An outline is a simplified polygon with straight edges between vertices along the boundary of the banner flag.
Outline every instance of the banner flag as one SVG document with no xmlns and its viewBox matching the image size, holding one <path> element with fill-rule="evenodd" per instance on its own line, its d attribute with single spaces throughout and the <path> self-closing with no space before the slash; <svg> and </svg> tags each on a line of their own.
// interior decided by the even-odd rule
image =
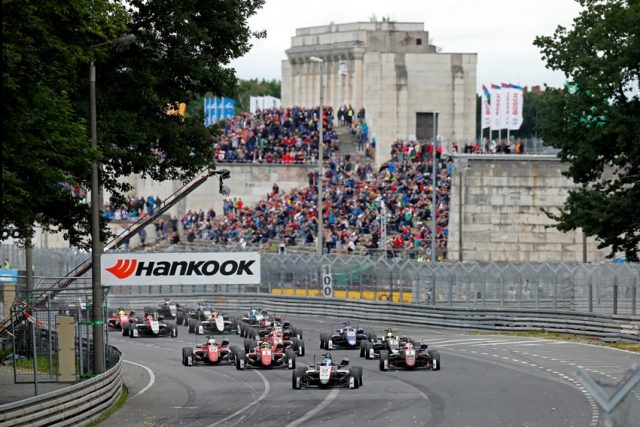
<svg viewBox="0 0 640 427">
<path fill-rule="evenodd" d="M 205 126 L 210 126 L 218 121 L 227 119 L 235 116 L 236 112 L 235 107 L 235 100 L 230 98 L 205 97 L 204 100 Z"/>
<path fill-rule="evenodd" d="M 500 85 L 491 84 L 491 88 L 490 92 L 491 98 L 491 128 L 495 130 L 502 129 L 502 120 L 503 106 L 502 89 Z"/>
<path fill-rule="evenodd" d="M 512 130 L 516 130 L 520 128 L 523 122 L 523 87 L 516 85 L 510 85 L 509 96 L 509 116 L 508 129 Z"/>
<path fill-rule="evenodd" d="M 491 110 L 491 95 L 489 91 L 485 85 L 482 85 L 482 91 L 481 114 L 481 129 L 487 128 L 491 128 L 492 113 Z"/>
<path fill-rule="evenodd" d="M 510 117 L 510 84 L 502 83 L 501 86 L 501 100 L 500 129 L 508 129 L 509 125 Z"/>
</svg>

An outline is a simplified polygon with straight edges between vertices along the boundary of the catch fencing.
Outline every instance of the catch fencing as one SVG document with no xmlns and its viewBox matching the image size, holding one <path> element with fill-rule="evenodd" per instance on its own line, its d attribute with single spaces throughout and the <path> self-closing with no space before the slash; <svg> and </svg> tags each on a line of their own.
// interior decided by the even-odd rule
<svg viewBox="0 0 640 427">
<path fill-rule="evenodd" d="M 448 307 L 547 310 L 559 312 L 583 312 L 588 313 L 638 315 L 638 288 L 640 284 L 640 264 L 609 264 L 523 263 L 519 264 L 479 263 L 432 264 L 410 260 L 337 255 L 267 254 L 261 256 L 261 285 L 213 285 L 147 286 L 111 288 L 111 295 L 132 294 L 130 295 L 174 293 L 255 293 L 312 297 L 322 295 L 322 269 L 328 265 L 331 272 L 334 297 L 352 300 L 373 300 Z"/>
<path fill-rule="evenodd" d="M 250 292 L 304 296 L 318 296 L 322 293 L 321 272 L 324 265 L 330 267 L 335 297 L 348 299 L 385 301 L 432 305 L 442 307 L 511 308 L 611 314 L 637 315 L 640 281 L 640 264 L 618 264 L 612 263 L 592 264 L 570 263 L 431 263 L 397 257 L 391 258 L 385 257 L 325 254 L 321 258 L 312 253 L 261 253 L 261 284 L 257 286 L 212 285 L 148 286 L 113 288 L 110 294 L 151 294 L 183 292 L 239 293 Z M 58 277 L 59 263 L 75 266 L 88 258 L 70 250 L 34 249 L 34 259 L 41 260 L 36 270 L 41 276 Z M 243 249 L 201 245 L 193 248 L 186 246 L 169 246 L 165 251 L 230 251 Z M 36 276 L 36 286 L 47 287 L 48 281 Z M 55 254 L 46 262 L 48 252 Z"/>
</svg>

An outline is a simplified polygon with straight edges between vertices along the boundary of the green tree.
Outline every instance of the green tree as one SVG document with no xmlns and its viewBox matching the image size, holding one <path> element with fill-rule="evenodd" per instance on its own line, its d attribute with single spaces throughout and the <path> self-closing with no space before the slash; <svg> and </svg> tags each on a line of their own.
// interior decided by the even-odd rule
<svg viewBox="0 0 640 427">
<path fill-rule="evenodd" d="M 233 96 L 236 83 L 235 71 L 227 66 L 231 60 L 249 52 L 251 37 L 264 37 L 264 32 L 250 31 L 247 21 L 263 4 L 265 0 L 201 0 L 173 1 L 53 0 L 45 2 L 27 0 L 3 3 L 3 59 L 2 196 L 2 230 L 17 229 L 24 235 L 29 234 L 35 222 L 45 228 L 62 229 L 72 245 L 84 245 L 89 232 L 88 207 L 66 189 L 65 184 L 77 184 L 89 189 L 91 161 L 98 158 L 104 166 L 101 180 L 107 191 L 121 201 L 130 187 L 118 181 L 120 177 L 138 173 L 159 180 L 173 179 L 188 180 L 205 167 L 213 164 L 213 139 L 219 129 L 203 127 L 203 113 L 185 118 L 167 114 L 168 108 L 194 99 L 208 91 L 224 96 Z M 88 69 L 91 59 L 96 63 L 97 83 L 99 151 L 90 150 L 88 125 L 89 111 Z M 124 48 L 111 48 L 107 42 L 124 34 L 133 34 L 136 42 Z"/>
<path fill-rule="evenodd" d="M 272 96 L 277 98 L 281 98 L 281 82 L 278 80 L 266 80 L 250 79 L 248 80 L 240 80 L 238 83 L 236 95 L 236 101 L 237 111 L 240 112 L 249 111 L 250 106 L 249 103 L 251 96 Z"/>
<path fill-rule="evenodd" d="M 572 82 L 571 91 L 548 90 L 538 124 L 546 145 L 558 147 L 561 160 L 570 163 L 566 175 L 580 186 L 571 191 L 563 207 L 557 213 L 547 212 L 556 222 L 559 230 L 566 231 L 581 227 L 587 235 L 597 236 L 601 248 L 611 247 L 611 256 L 623 251 L 628 261 L 638 261 L 640 234 L 640 130 L 640 103 L 638 82 L 640 77 L 640 2 L 636 0 L 578 0 L 584 9 L 574 21 L 572 29 L 558 27 L 552 36 L 538 36 L 533 43 L 539 48 L 549 68 L 562 71 Z"/>
</svg>

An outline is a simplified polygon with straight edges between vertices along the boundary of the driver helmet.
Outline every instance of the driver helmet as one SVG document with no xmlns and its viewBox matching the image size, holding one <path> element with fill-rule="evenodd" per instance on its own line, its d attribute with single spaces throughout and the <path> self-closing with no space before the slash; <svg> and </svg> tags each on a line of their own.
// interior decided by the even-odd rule
<svg viewBox="0 0 640 427">
<path fill-rule="evenodd" d="M 261 347 L 262 349 L 266 349 L 270 348 L 270 347 L 269 343 L 265 341 L 261 343 Z"/>
<path fill-rule="evenodd" d="M 386 337 L 387 336 L 389 338 L 393 337 L 393 333 L 392 329 L 387 329 Z"/>
<path fill-rule="evenodd" d="M 210 337 L 207 342 L 208 345 L 215 345 L 216 343 L 216 342 L 215 338 Z"/>
<path fill-rule="evenodd" d="M 326 353 L 323 357 L 321 364 L 323 366 L 331 366 L 332 364 L 331 355 L 328 353 Z"/>
</svg>

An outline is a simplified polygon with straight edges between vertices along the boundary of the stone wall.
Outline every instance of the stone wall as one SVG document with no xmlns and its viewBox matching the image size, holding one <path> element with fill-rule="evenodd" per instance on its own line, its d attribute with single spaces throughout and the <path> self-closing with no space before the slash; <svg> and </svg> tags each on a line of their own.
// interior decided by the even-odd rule
<svg viewBox="0 0 640 427">
<path fill-rule="evenodd" d="M 481 156 L 459 156 L 455 158 L 455 171 L 452 177 L 450 222 L 449 227 L 448 260 L 459 260 L 461 255 L 464 261 L 488 261 L 583 262 L 583 235 L 581 231 L 562 233 L 553 226 L 553 222 L 542 212 L 542 208 L 553 210 L 562 205 L 574 184 L 561 173 L 567 168 L 555 156 L 511 155 Z M 595 239 L 590 238 L 586 240 L 588 262 L 599 262 L 605 260 L 608 251 L 598 249 Z M 462 235 L 462 251 L 460 251 L 460 235 Z M 462 192 L 462 206 L 460 202 L 460 192 Z M 460 228 L 460 216 L 463 220 Z"/>
</svg>

